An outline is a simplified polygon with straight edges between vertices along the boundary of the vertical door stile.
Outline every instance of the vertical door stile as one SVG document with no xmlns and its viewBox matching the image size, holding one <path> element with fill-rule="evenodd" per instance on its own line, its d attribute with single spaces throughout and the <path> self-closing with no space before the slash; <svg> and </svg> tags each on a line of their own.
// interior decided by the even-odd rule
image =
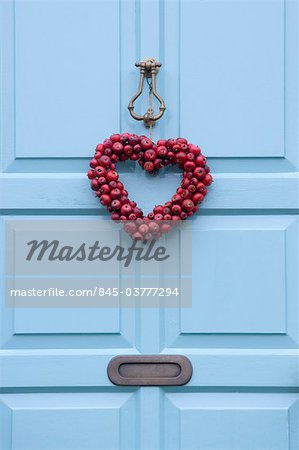
<svg viewBox="0 0 299 450">
<path fill-rule="evenodd" d="M 164 50 L 161 44 L 163 44 L 164 23 L 161 22 L 161 10 L 164 6 L 164 1 L 160 2 L 157 0 L 149 1 L 137 0 L 136 5 L 136 23 L 138 32 L 136 35 L 136 56 L 141 60 L 152 57 L 165 64 L 161 58 Z M 160 438 L 161 416 L 160 408 L 161 390 L 159 387 L 141 387 L 138 392 L 139 410 L 139 435 L 140 439 L 138 448 L 145 450 L 153 448 L 160 448 Z M 160 346 L 159 344 L 160 338 L 160 308 L 153 308 L 146 307 L 142 308 L 137 308 L 138 311 L 140 338 L 139 342 L 140 346 L 139 350 L 143 354 L 158 354 Z M 145 83 L 145 95 L 139 103 L 138 107 L 142 112 L 148 108 L 148 101 L 147 86 Z M 142 263 L 138 266 L 139 286 L 147 287 L 147 278 L 143 276 L 143 270 Z M 143 123 L 137 124 L 135 122 L 134 127 L 136 133 L 149 135 L 149 130 L 145 129 Z M 157 134 L 161 133 L 160 124 L 153 127 L 153 139 L 157 140 Z M 159 286 L 159 274 L 156 268 L 157 265 L 153 265 L 153 276 Z M 159 83 L 164 75 L 163 70 L 158 76 Z M 154 286 L 154 279 L 149 279 L 150 286 Z M 141 169 L 136 165 L 136 173 Z M 160 92 L 162 96 L 164 92 Z"/>
</svg>

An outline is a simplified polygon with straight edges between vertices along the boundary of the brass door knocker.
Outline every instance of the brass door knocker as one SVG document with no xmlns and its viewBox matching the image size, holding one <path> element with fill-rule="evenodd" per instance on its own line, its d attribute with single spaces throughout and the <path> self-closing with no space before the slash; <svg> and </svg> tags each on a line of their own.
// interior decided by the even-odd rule
<svg viewBox="0 0 299 450">
<path fill-rule="evenodd" d="M 152 58 L 136 63 L 135 66 L 140 68 L 140 78 L 138 90 L 136 94 L 132 98 L 129 103 L 128 108 L 130 113 L 133 118 L 140 121 L 143 120 L 144 124 L 149 128 L 153 126 L 156 121 L 160 119 L 163 115 L 166 108 L 165 104 L 163 100 L 157 92 L 156 87 L 156 76 L 161 66 L 160 62 L 154 61 L 156 60 Z M 143 116 L 137 114 L 134 110 L 134 103 L 138 97 L 142 94 L 144 82 L 145 77 L 149 87 L 150 105 L 149 107 Z M 159 111 L 155 116 L 154 111 L 152 104 L 152 95 L 158 100 L 160 104 Z M 151 81 L 147 80 L 151 79 Z"/>
</svg>

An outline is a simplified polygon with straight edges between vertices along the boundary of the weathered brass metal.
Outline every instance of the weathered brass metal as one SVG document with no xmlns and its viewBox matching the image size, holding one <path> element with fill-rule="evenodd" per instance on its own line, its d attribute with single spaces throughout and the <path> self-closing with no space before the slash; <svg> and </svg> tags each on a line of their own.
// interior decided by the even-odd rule
<svg viewBox="0 0 299 450">
<path fill-rule="evenodd" d="M 162 117 L 166 109 L 164 101 L 161 97 L 157 92 L 156 85 L 156 76 L 162 63 L 156 61 L 152 58 L 139 62 L 134 65 L 140 68 L 140 77 L 139 86 L 137 91 L 130 101 L 128 107 L 130 113 L 133 118 L 140 121 L 143 119 L 145 126 L 149 127 Z M 155 115 L 152 107 L 148 108 L 148 109 L 144 115 L 137 114 L 134 110 L 134 103 L 137 99 L 142 93 L 145 78 L 151 78 L 151 89 L 150 93 L 160 102 L 159 112 Z"/>
<path fill-rule="evenodd" d="M 180 355 L 123 355 L 117 356 L 110 360 L 107 370 L 108 376 L 111 382 L 117 385 L 130 386 L 177 386 L 186 384 L 191 378 L 193 369 L 190 361 L 186 356 Z"/>
</svg>

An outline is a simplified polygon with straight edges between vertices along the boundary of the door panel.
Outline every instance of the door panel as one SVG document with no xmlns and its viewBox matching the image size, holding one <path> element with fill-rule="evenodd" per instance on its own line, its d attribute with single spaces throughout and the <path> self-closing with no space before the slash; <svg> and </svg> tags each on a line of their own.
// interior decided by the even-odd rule
<svg viewBox="0 0 299 450">
<path fill-rule="evenodd" d="M 298 314 L 298 75 L 298 0 L 292 0 L 69 0 L 9 0 L 0 3 L 1 89 L 0 103 L 1 151 L 0 202 L 4 243 L 6 229 L 13 224 L 16 241 L 11 250 L 16 265 L 20 256 L 17 238 L 25 225 L 37 230 L 41 221 L 59 224 L 59 219 L 68 219 L 74 228 L 82 216 L 98 225 L 107 215 L 90 191 L 85 174 L 95 144 L 114 132 L 147 133 L 143 125 L 132 120 L 127 111 L 128 101 L 136 90 L 139 76 L 133 63 L 146 57 L 154 57 L 164 64 L 158 76 L 158 91 L 166 101 L 167 113 L 154 129 L 154 139 L 184 136 L 201 146 L 208 158 L 215 181 L 199 213 L 192 221 L 192 305 L 188 308 L 32 308 L 8 308 L 2 294 L 0 321 L 0 419 L 3 426 L 0 432 L 0 450 L 134 449 L 143 450 L 173 449 L 192 450 L 298 450 L 299 337 Z M 193 376 L 187 386 L 175 388 L 123 388 L 112 385 L 107 376 L 107 366 L 113 355 L 138 354 L 182 354 L 188 356 L 193 365 Z M 159 180 L 148 177 L 137 165 L 126 164 L 119 170 L 132 196 L 146 209 L 168 198 L 179 183 L 179 172 L 175 169 L 161 173 Z M 136 283 L 143 283 L 143 270 L 132 267 Z M 137 101 L 138 113 L 148 108 L 146 97 Z M 114 277 L 121 285 L 127 281 L 118 267 Z M 155 274 L 160 283 L 166 282 L 157 267 Z M 184 275 L 184 267 L 178 267 L 178 275 Z M 187 251 L 181 243 L 180 252 Z"/>
<path fill-rule="evenodd" d="M 166 439 L 165 448 L 170 449 L 216 449 L 238 450 L 241 448 L 245 450 L 257 449 L 278 450 L 289 448 L 290 443 L 296 448 L 295 438 L 297 434 L 295 430 L 290 440 L 289 431 L 289 424 L 298 417 L 298 395 L 265 394 L 261 395 L 257 394 L 179 394 L 172 393 L 166 395 L 165 403 L 166 431 Z"/>
<path fill-rule="evenodd" d="M 107 132 L 119 129 L 120 61 L 119 49 L 120 29 L 119 4 L 115 1 L 60 1 L 56 2 L 46 1 L 16 1 L 14 15 L 16 35 L 15 44 L 17 67 L 15 83 L 16 95 L 15 115 L 16 121 L 16 157 L 75 157 L 89 156 L 89 149 L 94 146 L 94 138 L 99 132 L 99 117 L 102 130 Z M 100 89 L 102 93 L 102 99 L 93 94 Z"/>
<path fill-rule="evenodd" d="M 228 157 L 284 157 L 284 2 L 275 0 L 243 1 L 233 0 L 231 1 L 181 1 L 181 125 L 182 133 L 194 141 L 200 136 L 201 141 L 209 156 Z M 199 99 L 195 114 L 189 114 L 193 109 L 194 98 Z M 196 57 L 190 57 L 196 48 Z"/>
<path fill-rule="evenodd" d="M 3 448 L 9 448 L 27 450 L 46 450 L 55 448 L 60 449 L 93 450 L 97 449 L 110 450 L 121 447 L 121 442 L 127 442 L 133 449 L 135 445 L 135 437 L 133 431 L 133 426 L 136 419 L 135 412 L 134 397 L 129 393 L 122 393 L 117 396 L 110 393 L 91 393 L 87 394 L 33 394 L 5 395 L 1 396 L 1 404 L 4 417 L 10 416 L 11 424 L 11 436 L 7 433 L 6 441 L 3 441 Z"/>
</svg>

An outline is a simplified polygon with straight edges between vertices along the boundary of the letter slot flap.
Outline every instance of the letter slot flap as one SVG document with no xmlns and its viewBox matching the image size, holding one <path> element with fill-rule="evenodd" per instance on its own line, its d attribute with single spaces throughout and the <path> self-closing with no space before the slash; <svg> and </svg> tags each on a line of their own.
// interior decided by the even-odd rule
<svg viewBox="0 0 299 450">
<path fill-rule="evenodd" d="M 116 385 L 131 386 L 178 386 L 186 384 L 191 379 L 192 373 L 192 365 L 190 361 L 186 356 L 180 355 L 123 355 L 112 358 L 108 365 L 107 371 L 110 381 Z"/>
</svg>

